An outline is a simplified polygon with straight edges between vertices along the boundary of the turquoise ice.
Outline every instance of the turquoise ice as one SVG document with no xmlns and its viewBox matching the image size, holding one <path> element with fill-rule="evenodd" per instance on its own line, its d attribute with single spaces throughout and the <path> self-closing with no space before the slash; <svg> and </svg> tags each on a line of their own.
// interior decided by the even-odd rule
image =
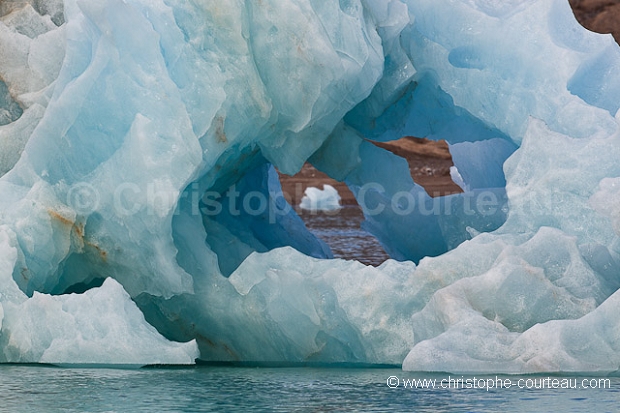
<svg viewBox="0 0 620 413">
<path fill-rule="evenodd" d="M 402 364 L 404 369 L 464 372 L 616 371 L 620 365 L 619 304 L 620 271 L 619 142 L 620 50 L 611 37 L 594 34 L 578 26 L 566 0 L 491 1 L 487 0 L 239 0 L 216 2 L 116 0 L 33 1 L 29 3 L 3 2 L 0 35 L 0 361 L 135 365 L 192 363 L 195 358 L 212 361 L 352 363 Z M 364 208 L 367 229 L 377 236 L 393 259 L 375 269 L 353 261 L 333 260 L 328 248 L 309 233 L 282 194 L 274 167 L 291 175 L 307 162 L 348 185 Z M 452 175 L 465 193 L 432 199 L 412 178 L 404 160 L 368 142 L 394 140 L 406 135 L 448 140 L 455 164 Z"/>
</svg>

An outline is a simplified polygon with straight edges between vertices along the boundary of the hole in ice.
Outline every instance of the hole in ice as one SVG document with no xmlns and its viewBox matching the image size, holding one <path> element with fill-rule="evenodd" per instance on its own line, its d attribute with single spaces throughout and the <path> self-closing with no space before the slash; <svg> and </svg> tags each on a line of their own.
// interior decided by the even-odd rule
<svg viewBox="0 0 620 413">
<path fill-rule="evenodd" d="M 356 201 L 354 196 L 345 183 L 336 181 L 313 167 L 310 163 L 305 163 L 300 172 L 293 176 L 279 174 L 283 192 L 289 203 L 295 207 L 297 212 L 311 233 L 321 239 L 330 247 L 335 258 L 354 259 L 368 265 L 379 265 L 389 257 L 375 237 L 359 227 L 364 219 L 363 213 Z M 312 211 L 299 208 L 302 199 L 307 188 L 316 188 L 323 189 L 325 185 L 330 185 L 338 191 L 342 208 L 336 211 Z"/>
<path fill-rule="evenodd" d="M 422 186 L 431 197 L 435 197 L 448 195 L 463 192 L 461 188 L 452 180 L 450 170 L 454 165 L 448 144 L 445 140 L 435 141 L 424 138 L 417 138 L 409 136 L 397 140 L 385 142 L 371 142 L 375 145 L 388 150 L 396 155 L 406 159 L 409 166 L 411 176 L 416 183 Z"/>
<path fill-rule="evenodd" d="M 312 233 L 327 243 L 336 258 L 355 259 L 367 265 L 379 265 L 390 257 L 376 238 L 361 227 L 364 217 L 363 213 L 354 196 L 345 183 L 336 181 L 314 168 L 310 163 L 306 163 L 298 174 L 291 176 L 280 174 L 283 193 L 287 195 L 290 205 L 299 206 L 306 189 L 311 187 L 323 189 L 324 185 L 330 185 L 338 191 L 342 208 L 337 211 L 310 211 L 297 208 L 297 212 Z M 374 144 L 406 159 L 409 165 L 410 174 L 416 183 L 422 185 L 431 196 L 442 196 L 462 192 L 461 188 L 453 182 L 450 176 L 450 168 L 454 165 L 446 142 L 410 137 L 406 137 L 395 141 Z"/>
<path fill-rule="evenodd" d="M 71 293 L 81 294 L 93 288 L 97 288 L 102 286 L 105 278 L 101 277 L 97 277 L 88 282 L 80 282 L 72 285 L 65 289 L 62 294 L 73 294 Z"/>
</svg>

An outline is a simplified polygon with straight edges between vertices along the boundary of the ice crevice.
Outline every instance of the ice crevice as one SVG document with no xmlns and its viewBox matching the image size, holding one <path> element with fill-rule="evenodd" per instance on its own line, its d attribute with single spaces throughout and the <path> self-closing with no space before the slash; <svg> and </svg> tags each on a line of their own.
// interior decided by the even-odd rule
<svg viewBox="0 0 620 413">
<path fill-rule="evenodd" d="M 614 373 L 620 361 L 617 318 L 620 280 L 619 121 L 618 111 L 620 50 L 610 36 L 590 33 L 577 24 L 566 0 L 491 2 L 479 0 L 275 0 L 196 3 L 173 0 L 36 1 L 0 4 L 0 313 L 0 361 L 93 365 L 189 364 L 198 359 L 217 362 L 396 364 L 408 370 L 501 373 L 570 372 Z M 330 249 L 309 232 L 283 195 L 276 171 L 294 174 L 306 161 L 349 187 L 364 210 L 366 229 L 378 238 L 392 258 L 377 268 L 333 258 Z M 406 135 L 448 141 L 455 166 L 452 174 L 464 193 L 433 198 L 413 180 L 405 160 L 371 143 L 397 140 Z"/>
</svg>

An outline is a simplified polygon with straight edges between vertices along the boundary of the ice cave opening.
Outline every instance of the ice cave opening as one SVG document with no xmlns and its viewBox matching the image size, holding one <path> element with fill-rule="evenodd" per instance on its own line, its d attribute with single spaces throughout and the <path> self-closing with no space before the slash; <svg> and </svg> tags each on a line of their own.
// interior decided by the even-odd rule
<svg viewBox="0 0 620 413">
<path fill-rule="evenodd" d="M 416 185 L 417 193 L 403 185 L 388 204 L 368 208 L 371 220 L 376 215 L 386 214 L 385 208 L 401 216 L 410 216 L 406 229 L 411 235 L 418 232 L 416 220 L 421 220 L 425 217 L 458 214 L 458 205 L 452 211 L 452 202 L 459 203 L 465 210 L 465 215 L 477 215 L 476 224 L 479 230 L 471 226 L 466 227 L 467 234 L 472 237 L 479 233 L 494 230 L 502 223 L 507 210 L 506 202 L 495 195 L 506 186 L 501 165 L 511 153 L 511 145 L 494 141 L 482 143 L 462 142 L 450 146 L 445 140 L 434 141 L 409 136 L 392 141 L 382 142 L 367 141 L 379 148 L 388 151 L 387 156 L 405 159 L 408 165 L 408 173 Z M 302 204 L 302 194 L 311 186 L 330 185 L 337 193 L 344 208 L 323 211 L 295 208 L 297 212 L 311 232 L 327 243 L 336 257 L 357 260 L 367 264 L 378 266 L 389 257 L 371 233 L 364 229 L 364 210 L 345 182 L 338 182 L 306 162 L 300 172 L 293 177 L 279 173 L 283 194 L 290 205 L 296 206 Z M 453 160 L 451 150 L 457 154 L 457 160 L 464 171 L 465 179 L 460 173 Z M 460 243 L 455 237 L 445 248 L 453 248 Z M 383 190 L 377 182 L 370 182 L 369 188 Z M 359 200 L 366 207 L 365 191 Z M 493 143 L 500 144 L 499 149 L 493 149 Z M 487 168 L 489 164 L 496 165 L 492 171 Z M 445 198 L 460 193 L 464 195 Z M 468 239 L 466 234 L 460 241 Z M 418 218 L 411 217 L 417 212 Z M 454 219 L 462 220 L 461 215 Z"/>
<path fill-rule="evenodd" d="M 440 255 L 480 233 L 493 231 L 503 224 L 508 210 L 505 194 L 505 179 L 502 165 L 517 147 L 501 138 L 473 141 L 460 141 L 450 144 L 406 137 L 394 141 L 374 142 L 363 139 L 362 143 L 367 159 L 385 158 L 381 161 L 390 166 L 379 174 L 347 177 L 340 183 L 306 163 L 299 174 L 289 180 L 285 174 L 275 173 L 270 164 L 262 164 L 228 187 L 217 183 L 203 195 L 183 194 L 184 199 L 200 199 L 198 208 L 204 215 L 203 220 L 207 234 L 207 243 L 218 256 L 218 264 L 223 275 L 230 276 L 252 251 L 264 252 L 284 246 L 290 246 L 307 255 L 318 258 L 332 258 L 334 254 L 321 236 L 338 248 L 337 257 L 357 259 L 377 266 L 390 257 L 401 261 L 410 260 L 417 262 L 423 257 Z M 331 181 L 338 187 L 350 209 L 322 212 L 316 211 L 304 212 L 299 206 L 304 192 L 313 182 L 322 185 Z M 416 156 L 416 151 L 425 153 L 417 167 L 407 157 Z M 362 158 L 359 169 L 371 170 Z M 424 180 L 426 187 L 416 183 L 414 179 Z M 346 245 L 353 242 L 362 243 L 356 246 Z M 372 240 L 376 236 L 381 244 Z M 345 254 L 358 254 L 350 258 Z"/>
</svg>

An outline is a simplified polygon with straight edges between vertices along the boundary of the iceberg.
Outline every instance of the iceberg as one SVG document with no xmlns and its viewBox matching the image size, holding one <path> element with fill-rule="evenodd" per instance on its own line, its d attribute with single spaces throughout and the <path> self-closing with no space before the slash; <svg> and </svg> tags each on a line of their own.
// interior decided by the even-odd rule
<svg viewBox="0 0 620 413">
<path fill-rule="evenodd" d="M 286 0 L 199 2 L 170 0 L 35 0 L 0 3 L 0 362 L 102 365 L 187 364 L 197 359 L 221 362 L 394 364 L 407 370 L 502 373 L 564 372 L 615 373 L 620 362 L 618 323 L 620 275 L 620 166 L 620 81 L 620 49 L 610 36 L 588 32 L 577 23 L 566 0 L 489 1 L 485 0 Z M 365 213 L 364 228 L 376 236 L 393 259 L 376 268 L 333 258 L 329 248 L 309 232 L 282 192 L 277 173 L 295 174 L 307 162 L 349 187 Z M 447 140 L 455 165 L 451 174 L 464 193 L 434 198 L 410 177 L 407 161 L 372 143 L 399 139 L 405 135 Z"/>
<path fill-rule="evenodd" d="M 332 185 L 325 184 L 323 189 L 311 187 L 306 188 L 304 195 L 299 206 L 302 209 L 316 212 L 319 211 L 332 211 L 340 209 L 340 197 L 337 190 Z"/>
<path fill-rule="evenodd" d="M 198 348 L 195 341 L 184 343 L 170 342 L 145 321 L 144 316 L 120 284 L 110 277 L 100 287 L 92 288 L 82 294 L 51 295 L 36 292 L 29 298 L 18 288 L 11 275 L 11 270 L 17 260 L 14 234 L 4 226 L 0 229 L 0 249 L 2 260 L 0 272 L 2 302 L 0 309 L 1 347 L 0 362 L 21 363 L 47 363 L 59 365 L 110 365 L 139 366 L 151 364 L 193 364 L 198 356 Z"/>
</svg>

